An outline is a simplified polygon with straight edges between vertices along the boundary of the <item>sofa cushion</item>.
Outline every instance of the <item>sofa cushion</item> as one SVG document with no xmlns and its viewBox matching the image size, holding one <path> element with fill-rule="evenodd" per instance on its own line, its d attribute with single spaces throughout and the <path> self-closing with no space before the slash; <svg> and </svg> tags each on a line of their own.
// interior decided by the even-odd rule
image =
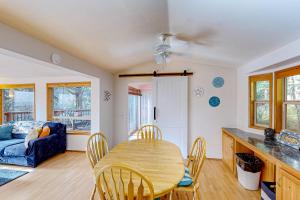
<svg viewBox="0 0 300 200">
<path fill-rule="evenodd" d="M 24 145 L 27 150 L 28 146 L 29 141 L 34 139 L 38 138 L 40 131 L 39 133 L 40 129 L 41 128 L 36 128 L 34 129 L 33 129 L 27 134 L 25 138 Z"/>
<path fill-rule="evenodd" d="M 12 139 L 12 132 L 13 126 L 11 125 L 1 125 L 0 128 L 0 140 L 7 140 Z"/>
<path fill-rule="evenodd" d="M 49 126 L 44 126 L 39 136 L 39 138 L 46 137 L 50 135 L 50 130 Z"/>
<path fill-rule="evenodd" d="M 13 127 L 12 134 L 13 138 L 24 139 L 29 132 L 33 129 L 35 128 L 42 127 L 45 122 L 41 121 L 18 121 L 14 122 L 9 123 L 13 125 Z"/>
<path fill-rule="evenodd" d="M 12 156 L 14 157 L 25 156 L 25 153 L 26 149 L 24 143 L 19 143 L 17 144 L 16 144 L 8 146 L 4 149 L 3 156 L 8 156 L 12 157 Z"/>
<path fill-rule="evenodd" d="M 9 146 L 17 144 L 21 144 L 24 145 L 23 142 L 24 144 L 24 139 L 13 139 L 9 140 L 0 140 L 0 154 L 3 155 L 4 149 Z"/>
</svg>

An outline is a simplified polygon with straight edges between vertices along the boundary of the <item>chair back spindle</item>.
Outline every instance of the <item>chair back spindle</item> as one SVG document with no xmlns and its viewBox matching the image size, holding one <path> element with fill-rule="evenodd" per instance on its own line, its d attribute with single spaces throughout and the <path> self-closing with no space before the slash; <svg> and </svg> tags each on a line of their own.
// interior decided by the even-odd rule
<svg viewBox="0 0 300 200">
<path fill-rule="evenodd" d="M 99 132 L 101 133 L 96 133 L 90 136 L 87 143 L 87 148 L 86 153 L 92 167 L 93 169 L 97 162 L 99 162 L 108 152 L 108 147 L 107 140 L 103 133 Z"/>
<path fill-rule="evenodd" d="M 205 159 L 206 157 L 206 142 L 204 138 L 202 137 L 198 137 L 194 142 L 188 158 L 188 162 L 187 165 L 190 169 L 190 174 L 193 179 L 194 182 L 197 182 L 198 180 L 199 175 Z"/>
<path fill-rule="evenodd" d="M 145 125 L 141 127 L 138 131 L 137 135 L 137 139 L 156 140 L 162 140 L 162 135 L 161 131 L 158 126 L 152 125 Z"/>
<path fill-rule="evenodd" d="M 98 189 L 99 195 L 101 200 L 142 200 L 146 199 L 153 200 L 154 196 L 154 191 L 153 186 L 149 179 L 142 174 L 138 171 L 126 165 L 115 163 L 117 164 L 111 164 L 103 167 L 96 176 L 96 184 Z"/>
</svg>

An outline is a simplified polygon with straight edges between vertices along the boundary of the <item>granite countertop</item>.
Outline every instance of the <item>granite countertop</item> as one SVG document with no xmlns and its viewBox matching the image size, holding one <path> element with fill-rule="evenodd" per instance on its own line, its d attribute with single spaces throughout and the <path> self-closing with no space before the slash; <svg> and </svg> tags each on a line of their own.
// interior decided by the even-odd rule
<svg viewBox="0 0 300 200">
<path fill-rule="evenodd" d="M 299 172 L 300 172 L 300 151 L 298 150 L 283 144 L 277 143 L 276 141 L 272 142 L 265 143 L 264 140 L 264 135 L 260 135 L 240 130 L 241 129 L 233 128 L 223 128 L 227 131 L 239 138 L 252 145 L 261 151 L 268 154 L 285 163 L 291 167 Z"/>
</svg>

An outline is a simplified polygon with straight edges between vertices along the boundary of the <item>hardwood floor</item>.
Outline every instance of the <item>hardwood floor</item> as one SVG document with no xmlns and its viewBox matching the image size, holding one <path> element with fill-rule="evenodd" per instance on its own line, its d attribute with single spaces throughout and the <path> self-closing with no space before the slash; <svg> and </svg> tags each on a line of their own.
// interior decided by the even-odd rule
<svg viewBox="0 0 300 200">
<path fill-rule="evenodd" d="M 78 200 L 86 200 L 88 199 L 93 187 L 93 175 L 87 159 L 84 153 L 76 152 L 67 152 L 67 153 L 58 155 L 53 158 L 48 160 L 40 165 L 31 172 L 1 187 L 0 188 L 0 199 L 3 200 Z"/>
<path fill-rule="evenodd" d="M 29 173 L 1 187 L 0 188 L 0 199 L 3 200 L 82 200 L 88 200 L 93 187 L 93 180 L 92 171 L 86 158 L 84 153 L 76 152 L 67 152 L 67 153 L 59 155 L 43 163 Z M 260 199 L 260 193 L 246 190 L 241 187 L 236 179 L 229 171 L 223 163 L 219 160 L 211 160 L 207 159 L 204 164 L 200 179 L 201 184 L 200 187 L 202 200 L 228 200 L 249 200 Z M 16 167 L 0 165 L 0 167 L 23 169 L 31 170 L 30 168 Z"/>
<path fill-rule="evenodd" d="M 245 189 L 240 185 L 238 181 L 221 160 L 206 159 L 202 170 L 200 173 L 200 193 L 203 200 L 218 200 L 222 199 L 223 200 L 255 200 L 260 199 L 260 191 L 249 191 Z"/>
</svg>

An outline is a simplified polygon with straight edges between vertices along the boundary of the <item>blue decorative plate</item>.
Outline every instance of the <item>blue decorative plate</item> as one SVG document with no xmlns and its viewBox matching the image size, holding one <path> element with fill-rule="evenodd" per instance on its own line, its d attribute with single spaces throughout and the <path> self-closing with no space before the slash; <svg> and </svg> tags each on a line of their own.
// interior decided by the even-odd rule
<svg viewBox="0 0 300 200">
<path fill-rule="evenodd" d="M 216 107 L 220 105 L 220 98 L 215 96 L 213 96 L 209 99 L 209 103 L 211 105 L 209 106 Z"/>
<path fill-rule="evenodd" d="M 223 87 L 224 83 L 224 79 L 221 77 L 216 77 L 214 78 L 212 83 L 215 88 L 219 88 Z"/>
</svg>

